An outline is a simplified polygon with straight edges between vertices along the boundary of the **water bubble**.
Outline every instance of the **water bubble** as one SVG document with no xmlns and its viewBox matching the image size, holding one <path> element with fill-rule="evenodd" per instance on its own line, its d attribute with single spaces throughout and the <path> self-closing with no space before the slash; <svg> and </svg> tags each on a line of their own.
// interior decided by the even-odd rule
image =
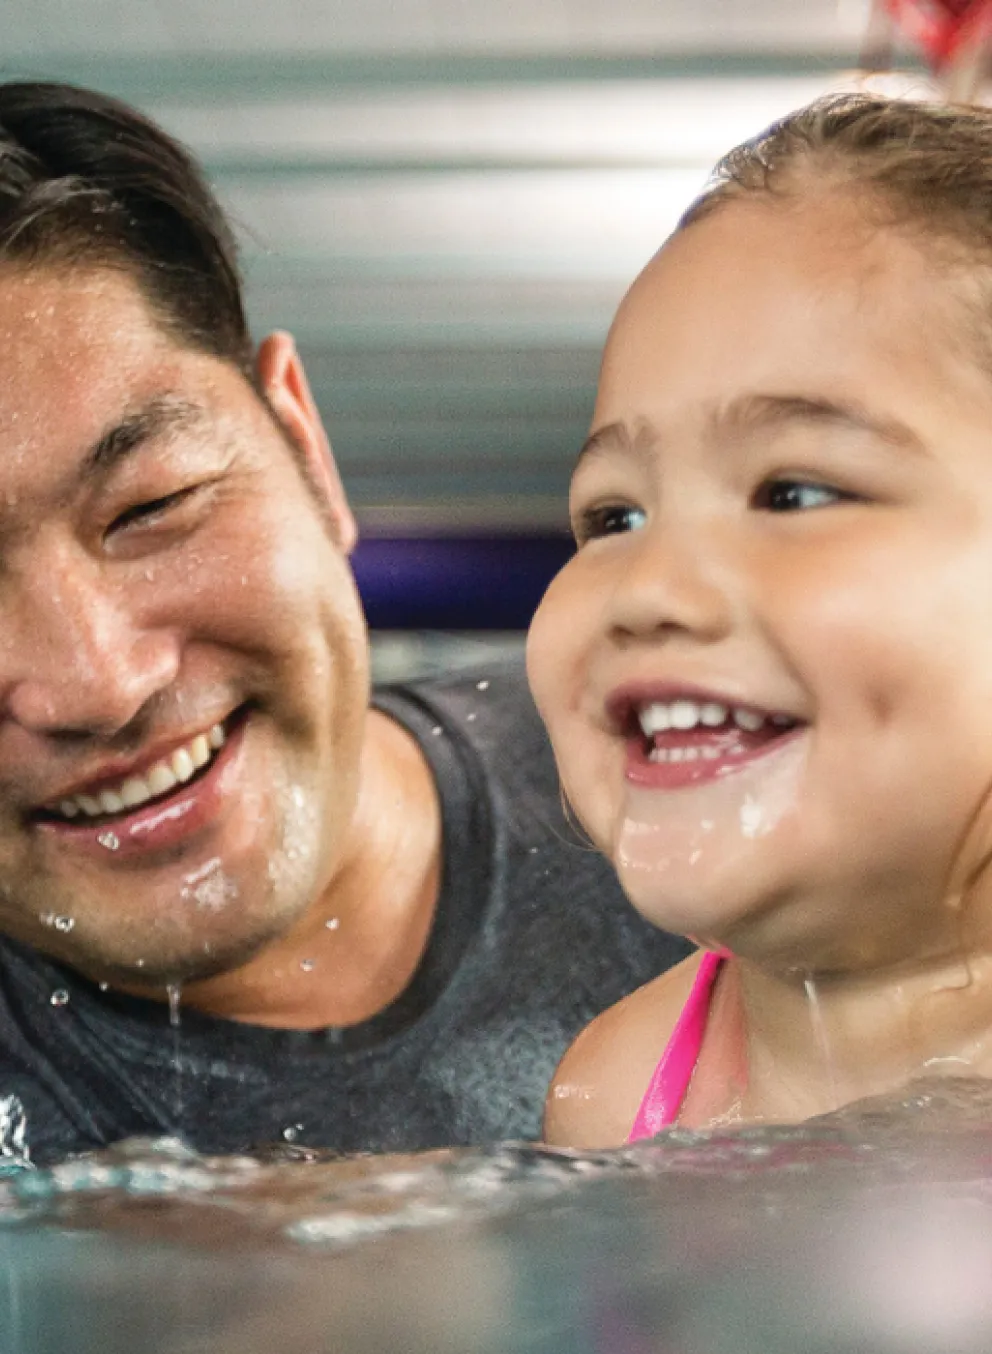
<svg viewBox="0 0 992 1354">
<path fill-rule="evenodd" d="M 57 989 L 50 995 L 50 1004 L 55 1007 L 64 1007 L 70 1002 L 70 995 L 66 989 Z"/>
<path fill-rule="evenodd" d="M 340 925 L 340 918 L 336 917 L 332 917 L 325 921 L 325 928 L 332 931 L 338 929 Z"/>
<path fill-rule="evenodd" d="M 296 1141 L 305 1126 L 301 1123 L 285 1126 L 282 1132 L 282 1136 L 285 1141 L 290 1142 Z"/>
<path fill-rule="evenodd" d="M 75 922 L 71 916 L 61 915 L 53 917 L 53 924 L 57 931 L 64 933 L 68 933 L 74 928 Z"/>
<path fill-rule="evenodd" d="M 109 983 L 105 981 L 99 982 L 99 990 L 102 992 L 107 992 L 109 989 Z"/>
<path fill-rule="evenodd" d="M 0 1174 L 7 1174 L 13 1168 L 34 1169 L 26 1139 L 27 1121 L 24 1107 L 18 1096 L 10 1095 L 0 1098 Z"/>
<path fill-rule="evenodd" d="M 305 959 L 301 961 L 299 966 L 302 971 L 306 973 L 313 971 L 316 962 L 312 959 Z"/>
<path fill-rule="evenodd" d="M 481 680 L 476 683 L 476 689 L 480 691 L 485 691 L 489 688 L 490 684 L 489 680 Z"/>
<path fill-rule="evenodd" d="M 109 829 L 98 834 L 97 841 L 108 850 L 115 851 L 119 848 L 120 841 L 117 835 Z"/>
</svg>

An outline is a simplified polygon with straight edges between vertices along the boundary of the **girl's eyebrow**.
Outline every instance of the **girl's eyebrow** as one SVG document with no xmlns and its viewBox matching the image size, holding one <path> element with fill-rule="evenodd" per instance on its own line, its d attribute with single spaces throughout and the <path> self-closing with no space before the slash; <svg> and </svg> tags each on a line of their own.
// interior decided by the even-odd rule
<svg viewBox="0 0 992 1354">
<path fill-rule="evenodd" d="M 579 451 L 572 471 L 573 476 L 580 466 L 589 458 L 612 451 L 629 451 L 633 449 L 627 426 L 621 421 L 616 421 L 595 430 L 588 436 Z"/>
<path fill-rule="evenodd" d="M 714 413 L 710 422 L 717 437 L 731 437 L 746 434 L 775 432 L 797 425 L 833 426 L 843 431 L 867 433 L 896 448 L 915 454 L 925 454 L 925 446 L 916 433 L 907 425 L 896 419 L 880 415 L 856 401 L 835 400 L 817 396 L 762 394 L 748 394 L 732 401 Z"/>
</svg>

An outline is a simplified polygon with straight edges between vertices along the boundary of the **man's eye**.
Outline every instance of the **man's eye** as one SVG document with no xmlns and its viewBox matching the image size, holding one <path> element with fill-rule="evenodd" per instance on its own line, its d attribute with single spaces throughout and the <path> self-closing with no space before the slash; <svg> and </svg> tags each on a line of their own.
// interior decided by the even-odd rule
<svg viewBox="0 0 992 1354">
<path fill-rule="evenodd" d="M 123 530 L 137 523 L 148 524 L 167 513 L 182 502 L 193 492 L 193 488 L 185 488 L 159 498 L 135 505 L 118 516 L 111 525 L 111 531 Z"/>
<path fill-rule="evenodd" d="M 643 525 L 646 519 L 644 510 L 629 504 L 611 504 L 584 510 L 579 514 L 575 529 L 576 541 L 580 545 L 589 540 L 610 535 L 629 532 L 637 529 Z"/>
<path fill-rule="evenodd" d="M 828 485 L 806 481 L 780 478 L 767 481 L 759 486 L 752 500 L 752 506 L 761 510 L 777 513 L 801 512 L 821 508 L 843 502 L 852 502 L 855 496 Z"/>
</svg>

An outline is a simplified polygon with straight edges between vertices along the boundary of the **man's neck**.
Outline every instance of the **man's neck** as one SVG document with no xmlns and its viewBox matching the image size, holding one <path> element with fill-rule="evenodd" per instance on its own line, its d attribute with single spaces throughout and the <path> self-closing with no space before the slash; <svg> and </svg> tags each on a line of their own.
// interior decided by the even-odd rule
<svg viewBox="0 0 992 1354">
<path fill-rule="evenodd" d="M 424 952 L 435 916 L 441 872 L 441 811 L 432 774 L 415 740 L 397 723 L 374 709 L 367 716 L 360 785 L 346 852 L 326 887 L 318 895 L 296 925 L 238 970 L 183 988 L 182 1004 L 213 1015 L 259 1025 L 304 1029 L 348 1026 L 367 1020 L 388 1006 L 408 985 Z"/>
</svg>

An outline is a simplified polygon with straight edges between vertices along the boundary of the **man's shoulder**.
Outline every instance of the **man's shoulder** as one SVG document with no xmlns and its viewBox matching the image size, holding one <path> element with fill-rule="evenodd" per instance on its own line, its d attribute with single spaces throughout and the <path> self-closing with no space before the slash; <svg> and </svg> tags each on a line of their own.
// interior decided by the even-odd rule
<svg viewBox="0 0 992 1354">
<path fill-rule="evenodd" d="M 474 666 L 454 673 L 380 687 L 373 694 L 373 705 L 402 724 L 417 739 L 436 771 L 439 759 L 436 753 L 452 741 L 495 778 L 536 788 L 540 794 L 557 799 L 558 780 L 550 745 L 530 694 L 522 655 Z"/>
</svg>

